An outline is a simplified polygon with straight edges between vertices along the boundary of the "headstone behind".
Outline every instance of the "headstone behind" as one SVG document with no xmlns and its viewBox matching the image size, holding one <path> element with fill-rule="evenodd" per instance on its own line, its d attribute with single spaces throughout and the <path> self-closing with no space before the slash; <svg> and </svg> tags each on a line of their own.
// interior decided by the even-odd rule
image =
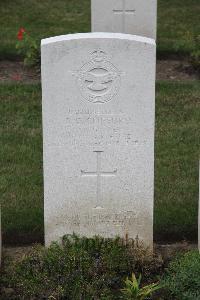
<svg viewBox="0 0 200 300">
<path fill-rule="evenodd" d="M 137 236 L 152 247 L 153 233 L 153 204 L 154 182 L 154 129 L 155 83 L 155 42 L 150 39 L 130 35 L 103 33 L 90 33 L 61 36 L 42 40 L 42 80 L 43 102 L 43 128 L 44 150 L 45 236 L 46 246 L 52 241 L 57 240 L 65 234 L 74 233 L 90 237 L 96 235 L 100 235 L 105 237 L 126 236 L 133 238 Z"/>
<path fill-rule="evenodd" d="M 91 4 L 92 16 L 92 32 L 113 32 L 126 33 L 130 34 L 139 35 L 151 38 L 156 39 L 157 17 L 157 0 L 92 0 Z"/>
</svg>

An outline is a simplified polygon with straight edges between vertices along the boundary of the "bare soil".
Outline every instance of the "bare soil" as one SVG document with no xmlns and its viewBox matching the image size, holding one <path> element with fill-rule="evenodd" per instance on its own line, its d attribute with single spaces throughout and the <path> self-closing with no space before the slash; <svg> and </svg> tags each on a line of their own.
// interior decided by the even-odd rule
<svg viewBox="0 0 200 300">
<path fill-rule="evenodd" d="M 27 254 L 31 251 L 32 247 L 33 246 L 25 246 L 21 247 L 3 247 L 2 256 L 4 258 L 9 258 L 13 260 L 14 261 L 18 261 L 25 255 L 29 255 Z"/>
<path fill-rule="evenodd" d="M 155 253 L 160 254 L 164 261 L 165 261 L 169 259 L 172 259 L 177 252 L 182 252 L 189 251 L 195 249 L 197 249 L 197 244 L 191 243 L 186 242 L 188 241 L 184 241 L 180 242 L 171 244 L 154 244 L 154 249 Z M 3 258 L 10 258 L 15 261 L 17 261 L 21 259 L 24 255 L 28 255 L 28 253 L 32 250 L 33 244 L 32 246 L 30 245 L 31 246 L 15 247 L 4 247 L 2 253 L 3 251 Z"/>
<path fill-rule="evenodd" d="M 4 60 L 6 61 L 0 61 L 0 83 L 6 83 L 15 82 L 32 84 L 41 82 L 40 81 L 40 72 L 35 68 L 26 67 L 24 66 L 22 61 L 10 61 Z"/>
<path fill-rule="evenodd" d="M 185 59 L 181 60 L 172 59 L 169 59 L 165 60 L 157 60 L 157 80 L 168 80 L 181 81 L 194 80 L 198 80 L 200 77 L 198 73 L 192 66 L 189 61 Z"/>
<path fill-rule="evenodd" d="M 177 60 L 179 59 L 168 59 L 164 60 L 157 60 L 157 80 L 171 80 L 177 81 L 194 80 L 198 80 L 199 76 L 198 74 L 191 65 L 187 59 Z M 18 82 L 21 83 L 40 83 L 40 72 L 35 68 L 25 67 L 22 61 L 9 61 L 5 60 L 0 62 L 0 83 Z"/>
</svg>

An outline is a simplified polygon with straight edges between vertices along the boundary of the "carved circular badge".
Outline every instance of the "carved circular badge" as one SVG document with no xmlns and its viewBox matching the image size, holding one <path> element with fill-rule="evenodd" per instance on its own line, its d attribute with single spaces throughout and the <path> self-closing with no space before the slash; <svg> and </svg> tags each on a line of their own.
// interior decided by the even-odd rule
<svg viewBox="0 0 200 300">
<path fill-rule="evenodd" d="M 78 73 L 77 80 L 80 91 L 83 97 L 88 101 L 94 103 L 104 103 L 108 102 L 118 93 L 120 86 L 121 79 L 120 77 L 120 73 L 116 67 L 108 60 L 108 55 L 104 51 L 100 50 L 95 50 L 91 55 L 91 59 L 88 63 L 84 64 Z"/>
</svg>

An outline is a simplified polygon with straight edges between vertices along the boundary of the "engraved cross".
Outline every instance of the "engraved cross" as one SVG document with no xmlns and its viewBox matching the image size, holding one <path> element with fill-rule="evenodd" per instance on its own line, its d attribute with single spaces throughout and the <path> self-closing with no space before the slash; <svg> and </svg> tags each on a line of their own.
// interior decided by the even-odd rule
<svg viewBox="0 0 200 300">
<path fill-rule="evenodd" d="M 97 184 L 96 195 L 97 203 L 96 208 L 101 208 L 101 177 L 112 177 L 116 175 L 117 171 L 117 169 L 113 170 L 115 171 L 108 172 L 102 171 L 101 162 L 101 154 L 104 152 L 102 151 L 94 151 L 96 154 L 97 161 L 96 166 L 96 171 L 90 171 L 92 172 L 86 171 L 81 170 L 81 175 L 86 177 L 90 176 L 98 178 L 97 179 Z"/>
<path fill-rule="evenodd" d="M 122 18 L 122 28 L 124 34 L 126 30 L 126 16 L 128 15 L 132 15 L 136 12 L 135 11 L 134 9 L 127 9 L 126 6 L 127 8 L 126 4 L 126 0 L 121 0 L 123 1 L 122 4 L 122 9 L 114 9 L 113 12 L 116 16 L 116 14 L 121 16 Z"/>
</svg>

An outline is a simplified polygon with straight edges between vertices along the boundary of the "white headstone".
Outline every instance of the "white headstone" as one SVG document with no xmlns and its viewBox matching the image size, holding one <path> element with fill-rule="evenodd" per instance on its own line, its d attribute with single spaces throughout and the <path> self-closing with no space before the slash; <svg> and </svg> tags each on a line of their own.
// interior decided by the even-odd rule
<svg viewBox="0 0 200 300">
<path fill-rule="evenodd" d="M 151 38 L 156 39 L 157 21 L 157 0 L 91 0 L 92 20 L 92 32 L 115 32 L 139 35 Z"/>
<path fill-rule="evenodd" d="M 90 237 L 96 235 L 107 237 L 126 236 L 133 238 L 137 236 L 152 247 L 153 233 L 153 204 L 154 182 L 154 128 L 155 72 L 155 42 L 151 39 L 130 35 L 106 33 L 89 33 L 61 36 L 42 40 L 42 71 L 43 117 L 44 161 L 44 184 L 45 200 L 44 205 L 45 223 L 45 240 L 47 246 L 52 241 L 57 240 L 64 235 L 72 233 Z"/>
</svg>

